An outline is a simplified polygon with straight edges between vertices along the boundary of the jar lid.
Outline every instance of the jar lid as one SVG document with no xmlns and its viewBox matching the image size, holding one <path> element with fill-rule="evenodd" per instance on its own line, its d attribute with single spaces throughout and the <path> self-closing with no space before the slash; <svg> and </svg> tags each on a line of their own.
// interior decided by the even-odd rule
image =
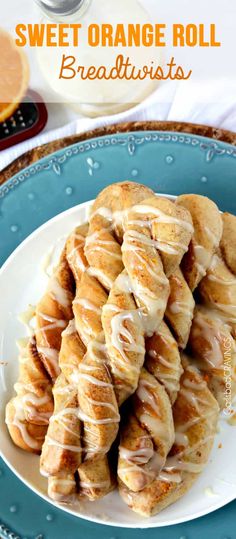
<svg viewBox="0 0 236 539">
<path fill-rule="evenodd" d="M 70 15 L 74 13 L 80 9 L 84 3 L 85 0 L 35 0 L 39 7 L 45 12 L 49 15 Z"/>
</svg>

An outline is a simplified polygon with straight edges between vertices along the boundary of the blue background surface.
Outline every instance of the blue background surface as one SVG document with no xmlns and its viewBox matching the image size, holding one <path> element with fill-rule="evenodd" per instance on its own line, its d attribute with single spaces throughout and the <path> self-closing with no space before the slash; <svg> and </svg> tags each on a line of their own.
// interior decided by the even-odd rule
<svg viewBox="0 0 236 539">
<path fill-rule="evenodd" d="M 16 246 L 35 229 L 50 218 L 64 210 L 84 201 L 94 198 L 101 189 L 112 182 L 130 179 L 146 184 L 160 193 L 179 194 L 185 192 L 193 192 L 208 195 L 223 209 L 236 213 L 236 149 L 230 145 L 190 135 L 156 132 L 141 133 L 110 136 L 75 145 L 46 158 L 17 175 L 0 188 L 0 263 L 3 263 Z M 94 539 L 98 534 L 107 539 L 142 538 L 140 537 L 167 539 L 207 539 L 236 539 L 236 502 L 231 503 L 224 508 L 206 517 L 178 526 L 146 530 L 130 530 L 92 524 L 66 514 L 52 507 L 24 486 L 7 467 L 4 463 L 0 461 L 0 531 L 2 523 L 22 538 L 55 539 L 74 539 L 85 536 L 89 539 Z M 232 435 L 236 436 L 236 431 L 232 431 Z"/>
</svg>

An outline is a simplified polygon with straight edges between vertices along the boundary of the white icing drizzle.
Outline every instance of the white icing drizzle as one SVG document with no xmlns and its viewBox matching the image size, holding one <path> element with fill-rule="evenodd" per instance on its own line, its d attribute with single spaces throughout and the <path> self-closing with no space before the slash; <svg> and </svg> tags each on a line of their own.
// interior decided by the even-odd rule
<svg viewBox="0 0 236 539">
<path fill-rule="evenodd" d="M 22 401 L 20 397 L 15 397 L 13 403 L 15 410 L 14 418 L 11 421 L 7 413 L 6 418 L 6 425 L 12 425 L 16 426 L 19 430 L 21 434 L 22 438 L 26 445 L 32 449 L 37 450 L 41 449 L 41 441 L 38 439 L 34 439 L 29 433 L 27 427 L 28 425 L 26 421 L 25 413 L 23 407 Z"/>
<path fill-rule="evenodd" d="M 63 428 L 63 429 L 67 431 L 75 437 L 79 439 L 81 438 L 79 433 L 76 433 L 73 427 L 74 425 L 74 420 L 73 416 L 77 417 L 78 419 L 78 408 L 64 408 L 58 412 L 53 414 L 50 419 L 50 423 L 55 422 L 55 421 L 60 424 Z M 71 429 L 69 425 L 71 425 Z"/>
<path fill-rule="evenodd" d="M 39 345 L 38 349 L 38 353 L 41 354 L 42 354 L 46 357 L 53 363 L 57 364 L 58 363 L 59 353 L 57 349 L 46 347 L 40 347 Z"/>
<path fill-rule="evenodd" d="M 177 301 L 170 303 L 168 307 L 170 311 L 174 314 L 182 314 L 187 316 L 188 317 L 192 317 L 193 313 L 191 307 L 190 309 L 189 303 L 182 301 Z"/>
<path fill-rule="evenodd" d="M 99 207 L 99 208 L 92 213 L 91 212 L 90 218 L 90 222 L 93 221 L 96 216 L 100 216 L 102 217 L 110 223 L 113 221 L 113 214 L 110 208 L 104 207 Z"/>
<path fill-rule="evenodd" d="M 35 315 L 36 306 L 34 305 L 29 305 L 27 310 L 26 311 L 19 314 L 18 316 L 18 320 L 25 325 L 27 329 L 30 336 L 32 336 L 34 332 L 33 322 Z"/>
<path fill-rule="evenodd" d="M 204 229 L 208 237 L 212 243 L 213 247 L 217 247 L 219 244 L 220 236 L 216 234 L 206 225 L 204 225 Z"/>
<path fill-rule="evenodd" d="M 207 277 L 209 281 L 212 281 L 224 286 L 235 286 L 236 284 L 236 279 L 234 279 L 228 280 L 218 276 L 211 274 L 210 273 Z"/>
<path fill-rule="evenodd" d="M 113 251 L 110 251 L 104 247 L 100 246 L 104 244 L 105 246 L 106 242 L 102 240 L 101 239 L 99 243 L 98 240 L 96 245 L 89 245 L 89 247 L 87 250 L 94 252 L 101 252 L 105 254 L 107 256 L 109 256 L 115 259 L 120 260 L 122 259 L 122 255 L 120 253 L 116 253 L 112 250 Z M 110 243 L 114 246 L 114 242 L 109 242 Z M 108 241 L 107 243 L 108 245 Z"/>
<path fill-rule="evenodd" d="M 46 442 L 48 446 L 54 446 L 64 450 L 66 450 L 77 453 L 80 453 L 84 450 L 79 446 L 61 443 L 47 435 L 45 439 Z"/>
<path fill-rule="evenodd" d="M 199 311 L 195 317 L 193 325 L 192 333 L 194 340 L 201 336 L 209 345 L 208 349 L 204 349 L 204 358 L 208 364 L 212 368 L 217 368 L 221 367 L 224 361 L 224 356 L 223 352 L 221 348 L 222 336 L 222 328 L 223 330 L 222 322 L 216 320 L 216 324 L 211 325 L 211 321 L 206 318 Z"/>
<path fill-rule="evenodd" d="M 73 486 L 75 485 L 75 481 L 74 478 L 60 479 L 59 478 L 54 476 L 50 476 L 50 478 L 51 486 L 56 485 L 62 487 L 62 488 L 68 486 L 73 485 Z M 43 473 L 40 474 L 43 475 Z"/>
<path fill-rule="evenodd" d="M 84 488 L 85 489 L 89 489 L 94 488 L 99 489 L 108 488 L 110 485 L 110 481 L 106 480 L 107 481 L 95 482 L 86 480 L 88 481 L 84 482 L 86 481 L 80 481 L 80 487 Z"/>
<path fill-rule="evenodd" d="M 137 241 L 143 245 L 151 247 L 156 249 L 165 253 L 174 255 L 179 254 L 179 251 L 183 252 L 187 252 L 188 248 L 183 244 L 177 241 L 170 240 L 166 241 L 162 240 L 163 241 L 153 239 L 153 238 L 143 233 L 136 230 L 128 229 L 126 232 L 126 241 L 128 236 L 130 241 Z M 137 224 L 137 222 L 139 226 L 142 226 L 140 221 L 134 221 L 130 220 L 128 225 Z M 139 247 L 138 250 L 143 251 L 146 249 Z M 124 245 L 123 251 L 128 248 Z M 145 220 L 145 226 L 149 225 Z"/>
<path fill-rule="evenodd" d="M 66 308 L 70 305 L 70 295 L 68 290 L 63 288 L 60 284 L 58 280 L 54 275 L 50 280 L 49 283 L 47 291 L 54 300 L 60 305 L 61 305 Z"/>
<path fill-rule="evenodd" d="M 189 222 L 179 218 L 168 215 L 163 212 L 159 209 L 153 206 L 150 206 L 141 204 L 133 207 L 132 209 L 132 213 L 140 214 L 146 216 L 150 216 L 150 222 L 155 221 L 159 223 L 166 224 L 175 224 L 192 234 L 194 233 L 193 225 Z M 147 222 L 145 220 L 145 226 L 147 226 Z"/>
<path fill-rule="evenodd" d="M 78 411 L 78 416 L 82 421 L 87 422 L 93 425 L 105 425 L 115 423 L 119 423 L 120 421 L 120 416 L 121 415 L 117 414 L 111 417 L 100 419 L 96 419 L 86 414 L 80 409 Z M 100 406 L 100 403 L 97 402 L 97 405 Z"/>
<path fill-rule="evenodd" d="M 132 463 L 143 464 L 145 464 L 153 457 L 154 451 L 153 447 L 145 447 L 134 450 L 128 449 L 122 446 L 119 446 L 119 457 Z M 124 471 L 124 469 L 121 470 Z"/>
<path fill-rule="evenodd" d="M 115 305 L 107 304 L 105 310 L 111 310 L 116 312 L 111 321 L 112 334 L 111 338 L 113 346 L 118 350 L 120 354 L 123 358 L 126 363 L 129 363 L 129 360 L 127 356 L 126 352 L 134 352 L 144 354 L 145 350 L 143 345 L 138 342 L 136 343 L 134 338 L 131 332 L 125 327 L 124 322 L 129 320 L 134 326 L 139 327 L 140 325 L 140 321 L 139 312 L 136 310 L 125 310 L 127 311 L 119 310 Z M 134 365 L 130 365 L 131 368 L 134 368 Z M 124 338 L 125 339 L 129 342 L 125 342 Z"/>
<path fill-rule="evenodd" d="M 114 404 L 106 402 L 98 401 L 91 398 L 87 396 L 87 401 L 92 404 L 96 405 L 94 406 L 99 406 L 110 409 L 111 410 L 115 413 L 116 413 L 116 408 Z"/>
<path fill-rule="evenodd" d="M 100 269 L 93 267 L 89 267 L 87 270 L 88 275 L 92 276 L 98 279 L 107 289 L 111 289 L 113 284 L 112 280 Z"/>
<path fill-rule="evenodd" d="M 150 469 L 146 466 L 142 468 L 138 464 L 134 464 L 126 467 L 123 467 L 119 469 L 119 476 L 122 480 L 122 476 L 125 476 L 126 473 L 130 474 L 134 473 L 137 474 L 142 474 L 146 476 L 151 478 L 152 481 L 155 477 L 155 475 L 154 470 Z M 124 482 L 125 482 L 125 477 L 123 478 Z"/>
<path fill-rule="evenodd" d="M 51 414 L 50 412 L 39 412 L 34 408 L 42 406 L 49 403 L 51 400 L 51 396 L 50 394 L 46 394 L 41 397 L 40 397 L 33 393 L 27 393 L 20 398 L 22 398 L 22 402 L 24 405 L 24 409 L 27 411 L 28 415 L 31 419 L 35 418 L 42 419 L 47 419 L 46 423 L 48 423 L 48 419 L 50 418 Z"/>
<path fill-rule="evenodd" d="M 99 380 L 95 377 L 91 375 L 89 375 L 80 371 L 78 376 L 80 381 L 86 380 L 88 382 L 95 385 L 95 386 L 107 388 L 113 388 L 113 387 L 112 383 Z M 82 368 L 85 366 L 81 365 L 81 369 Z M 94 371 L 94 368 L 93 369 Z"/>
<path fill-rule="evenodd" d="M 194 245 L 193 247 L 195 258 L 196 258 L 195 265 L 198 271 L 201 278 L 203 278 L 206 274 L 207 269 L 210 263 L 211 258 L 211 254 L 206 248 L 199 244 L 200 245 Z"/>
<path fill-rule="evenodd" d="M 54 317 L 48 316 L 48 315 L 41 312 L 38 312 L 38 316 L 50 323 L 43 327 L 39 327 L 39 328 L 35 330 L 35 334 L 36 333 L 44 331 L 52 330 L 56 328 L 64 328 L 66 327 L 68 323 L 67 321 L 62 319 L 58 319 Z"/>
<path fill-rule="evenodd" d="M 73 305 L 79 305 L 85 309 L 94 312 L 100 316 L 101 316 L 102 312 L 102 308 L 98 307 L 92 302 L 86 299 L 82 298 L 76 298 L 73 303 Z"/>
<path fill-rule="evenodd" d="M 69 336 L 76 333 L 75 319 L 74 319 L 72 320 L 71 320 L 66 328 L 62 333 L 62 337 L 65 336 Z"/>
<path fill-rule="evenodd" d="M 48 347 L 40 347 L 39 345 L 38 349 L 38 353 L 43 355 L 46 359 L 47 357 L 48 362 L 55 372 L 59 374 L 60 371 L 58 363 L 59 356 L 59 352 L 55 349 Z"/>
</svg>

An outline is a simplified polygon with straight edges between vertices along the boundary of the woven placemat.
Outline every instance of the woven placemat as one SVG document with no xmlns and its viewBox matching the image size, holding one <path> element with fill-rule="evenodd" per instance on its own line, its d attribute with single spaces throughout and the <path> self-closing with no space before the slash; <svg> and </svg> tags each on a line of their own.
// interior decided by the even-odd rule
<svg viewBox="0 0 236 539">
<path fill-rule="evenodd" d="M 236 133 L 208 126 L 196 124 L 176 122 L 169 122 L 149 121 L 139 122 L 129 122 L 111 125 L 88 131 L 84 133 L 63 138 L 48 143 L 42 146 L 37 147 L 27 152 L 18 158 L 8 166 L 4 170 L 0 172 L 0 184 L 4 183 L 7 180 L 24 168 L 30 165 L 40 159 L 58 150 L 66 147 L 72 144 L 100 136 L 104 136 L 116 133 L 123 133 L 128 132 L 156 130 L 181 132 L 204 136 L 230 143 L 236 146 Z"/>
</svg>

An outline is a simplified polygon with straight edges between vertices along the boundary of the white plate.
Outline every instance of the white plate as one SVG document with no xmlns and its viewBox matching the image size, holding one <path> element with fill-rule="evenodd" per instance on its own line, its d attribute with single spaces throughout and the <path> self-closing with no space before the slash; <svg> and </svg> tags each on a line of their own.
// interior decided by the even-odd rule
<svg viewBox="0 0 236 539">
<path fill-rule="evenodd" d="M 0 448 L 2 457 L 15 474 L 29 487 L 37 494 L 67 512 L 79 517 L 95 522 L 122 527 L 139 528 L 157 527 L 171 525 L 190 520 L 209 513 L 221 507 L 234 499 L 236 491 L 236 431 L 222 419 L 221 424 L 208 465 L 191 490 L 181 499 L 158 515 L 149 519 L 142 518 L 127 508 L 117 492 L 110 494 L 102 500 L 94 503 L 86 502 L 70 507 L 56 505 L 47 497 L 47 482 L 39 473 L 39 458 L 16 448 L 11 441 L 4 421 L 5 405 L 13 394 L 13 385 L 17 378 L 18 368 L 16 340 L 25 335 L 24 328 L 17 318 L 20 313 L 26 310 L 29 304 L 36 304 L 45 289 L 47 279 L 41 268 L 45 253 L 61 238 L 69 234 L 75 226 L 86 220 L 90 203 L 86 203 L 75 207 L 57 216 L 42 226 L 27 238 L 14 252 L 9 258 L 0 271 L 0 295 L 1 301 L 0 324 L 0 362 L 8 362 L 6 366 L 0 366 L 0 391 L 1 395 L 0 412 L 0 427 L 1 431 Z"/>
</svg>

